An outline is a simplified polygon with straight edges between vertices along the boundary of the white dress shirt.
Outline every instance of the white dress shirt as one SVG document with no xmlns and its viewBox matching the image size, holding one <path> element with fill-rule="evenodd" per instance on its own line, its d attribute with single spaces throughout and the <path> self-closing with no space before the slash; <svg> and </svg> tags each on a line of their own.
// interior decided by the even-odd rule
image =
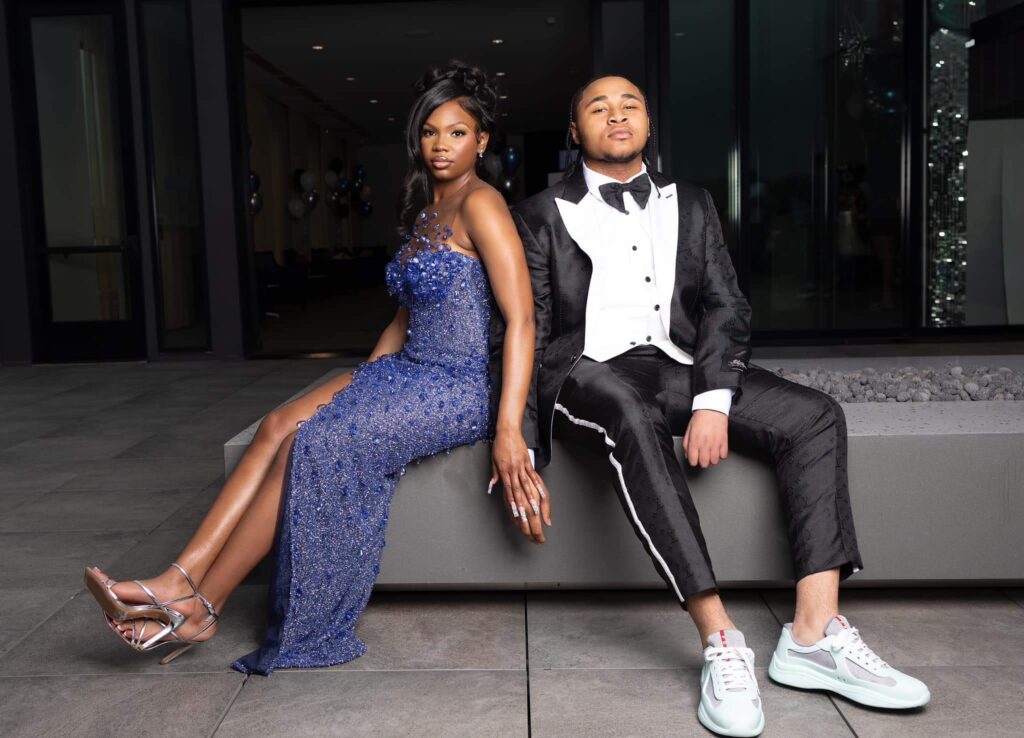
<svg viewBox="0 0 1024 738">
<path fill-rule="evenodd" d="M 658 189 L 652 182 L 652 191 L 645 208 L 640 208 L 630 192 L 622 193 L 626 214 L 605 203 L 599 190 L 600 185 L 619 181 L 589 169 L 584 163 L 583 170 L 589 197 L 595 197 L 603 206 L 595 211 L 601 214 L 587 223 L 587 251 L 594 263 L 588 296 L 587 322 L 583 354 L 596 361 L 604 361 L 619 355 L 638 345 L 652 344 L 678 363 L 693 365 L 693 357 L 671 342 L 659 311 L 668 310 L 670 306 L 659 304 L 658 280 L 675 280 L 675 273 L 659 274 L 656 268 L 655 250 L 660 246 L 653 237 L 655 207 L 678 207 L 676 200 L 666 198 L 660 202 Z M 729 415 L 733 393 L 730 387 L 703 392 L 693 397 L 692 410 L 710 409 Z M 647 173 L 643 164 L 640 172 L 628 181 Z"/>
</svg>

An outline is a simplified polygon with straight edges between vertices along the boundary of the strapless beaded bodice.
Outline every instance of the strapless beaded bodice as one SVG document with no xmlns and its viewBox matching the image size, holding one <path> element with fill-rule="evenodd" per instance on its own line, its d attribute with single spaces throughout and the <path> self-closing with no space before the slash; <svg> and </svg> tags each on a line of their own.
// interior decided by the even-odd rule
<svg viewBox="0 0 1024 738">
<path fill-rule="evenodd" d="M 403 351 L 411 360 L 479 373 L 487 370 L 489 325 L 493 299 L 486 274 L 480 261 L 472 256 L 452 249 L 446 242 L 452 236 L 450 229 L 434 222 L 437 214 L 422 213 L 403 246 L 386 267 L 386 282 L 388 290 L 408 309 L 410 316 L 407 339 Z"/>
</svg>

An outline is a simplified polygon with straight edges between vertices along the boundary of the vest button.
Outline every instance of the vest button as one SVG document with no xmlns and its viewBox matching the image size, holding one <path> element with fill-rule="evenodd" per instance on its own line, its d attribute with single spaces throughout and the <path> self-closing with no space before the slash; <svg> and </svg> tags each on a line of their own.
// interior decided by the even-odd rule
<svg viewBox="0 0 1024 738">
<path fill-rule="evenodd" d="M 654 306 L 654 310 L 656 311 L 660 310 L 660 306 L 661 305 L 657 304 Z"/>
<path fill-rule="evenodd" d="M 645 282 L 651 283 L 651 278 L 652 277 L 649 276 L 645 277 Z"/>
<path fill-rule="evenodd" d="M 633 245 L 632 248 L 633 251 L 637 251 L 638 249 L 639 248 L 635 245 Z"/>
<path fill-rule="evenodd" d="M 648 335 L 646 338 L 646 341 L 649 342 L 652 340 L 652 336 Z"/>
</svg>

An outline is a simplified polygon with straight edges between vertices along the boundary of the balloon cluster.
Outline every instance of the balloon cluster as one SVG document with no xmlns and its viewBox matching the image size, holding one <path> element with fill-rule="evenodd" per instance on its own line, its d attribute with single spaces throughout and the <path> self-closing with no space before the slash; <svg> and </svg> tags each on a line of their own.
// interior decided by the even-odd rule
<svg viewBox="0 0 1024 738">
<path fill-rule="evenodd" d="M 316 175 L 307 170 L 297 169 L 293 173 L 294 184 L 301 194 L 289 199 L 287 207 L 290 216 L 294 219 L 300 219 L 313 210 L 319 201 L 319 193 L 315 186 L 316 182 Z"/>
<path fill-rule="evenodd" d="M 332 208 L 337 216 L 343 219 L 349 215 L 353 206 L 363 216 L 368 216 L 372 213 L 373 207 L 370 201 L 372 190 L 366 182 L 367 171 L 363 165 L 357 165 L 354 170 L 354 180 L 344 176 L 345 162 L 336 156 L 329 163 L 323 178 L 326 189 L 326 201 Z M 287 206 L 289 214 L 296 220 L 301 219 L 313 209 L 319 200 L 319 193 L 316 187 L 316 176 L 307 170 L 296 169 L 294 173 L 294 183 L 301 194 L 290 199 Z M 345 203 L 344 198 L 351 194 L 352 205 Z"/>
<path fill-rule="evenodd" d="M 257 173 L 253 170 L 249 170 L 248 183 L 249 196 L 247 206 L 248 212 L 252 217 L 259 213 L 263 205 L 263 198 L 259 191 L 260 179 Z"/>
<path fill-rule="evenodd" d="M 508 198 L 511 195 L 516 185 L 515 175 L 521 160 L 520 150 L 514 146 L 507 146 L 501 154 L 502 171 L 499 181 L 500 188 Z"/>
<path fill-rule="evenodd" d="M 373 207 L 370 201 L 372 194 L 372 190 L 366 182 L 367 174 L 365 167 L 360 164 L 355 167 L 354 172 L 355 179 L 351 184 L 352 197 L 353 203 L 358 209 L 361 216 L 368 216 L 373 212 Z"/>
</svg>

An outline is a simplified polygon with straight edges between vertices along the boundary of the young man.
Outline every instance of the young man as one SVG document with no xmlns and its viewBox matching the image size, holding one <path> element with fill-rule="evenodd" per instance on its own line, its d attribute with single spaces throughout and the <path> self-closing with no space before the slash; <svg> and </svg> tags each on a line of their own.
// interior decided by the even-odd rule
<svg viewBox="0 0 1024 738">
<path fill-rule="evenodd" d="M 906 708 L 925 704 L 931 697 L 925 684 L 885 664 L 838 611 L 839 582 L 862 568 L 847 487 L 845 418 L 839 403 L 824 393 L 793 383 L 749 362 L 750 306 L 738 286 L 714 205 L 707 190 L 648 171 L 645 149 L 652 130 L 645 99 L 638 87 L 622 77 L 601 77 L 580 88 L 572 102 L 568 133 L 581 149 L 581 160 L 570 168 L 563 181 L 515 206 L 512 212 L 527 253 L 534 292 L 538 340 L 534 384 L 524 423 L 524 437 L 536 447 L 538 469 L 549 463 L 551 430 L 561 437 L 604 440 L 624 510 L 661 576 L 697 625 L 705 652 L 698 717 L 707 728 L 726 736 L 759 735 L 764 724 L 752 653 L 722 605 L 698 517 L 673 446 L 673 434 L 682 434 L 687 462 L 705 468 L 727 457 L 730 441 L 769 452 L 776 466 L 794 562 L 797 595 L 796 616 L 783 629 L 768 672 L 774 680 L 795 687 L 832 690 L 858 702 L 879 707 Z M 540 517 L 527 506 L 528 536 L 542 540 Z"/>
</svg>

